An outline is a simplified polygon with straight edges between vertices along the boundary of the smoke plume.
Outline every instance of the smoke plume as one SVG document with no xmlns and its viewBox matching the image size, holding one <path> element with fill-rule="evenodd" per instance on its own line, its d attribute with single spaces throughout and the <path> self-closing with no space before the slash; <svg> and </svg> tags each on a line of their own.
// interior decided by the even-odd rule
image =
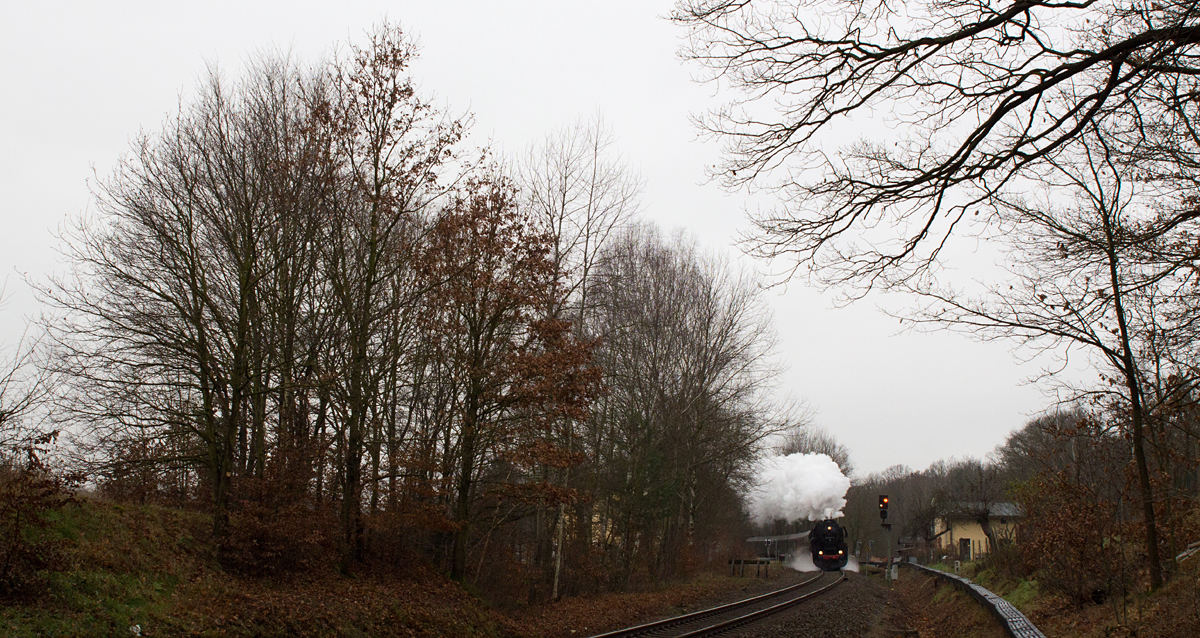
<svg viewBox="0 0 1200 638">
<path fill-rule="evenodd" d="M 791 454 L 786 456 L 770 458 L 764 462 L 757 475 L 757 487 L 749 496 L 750 512 L 756 523 L 761 525 L 779 518 L 791 522 L 799 520 L 815 521 L 842 516 L 842 509 L 846 503 L 845 496 L 850 486 L 850 481 L 827 454 Z"/>
</svg>

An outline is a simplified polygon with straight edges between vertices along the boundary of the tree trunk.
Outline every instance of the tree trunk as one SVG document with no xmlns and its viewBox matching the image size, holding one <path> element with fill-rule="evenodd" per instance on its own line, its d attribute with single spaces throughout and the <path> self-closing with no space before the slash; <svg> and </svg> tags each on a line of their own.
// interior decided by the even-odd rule
<svg viewBox="0 0 1200 638">
<path fill-rule="evenodd" d="M 470 495 L 474 467 L 476 424 L 475 406 L 476 398 L 472 396 L 467 399 L 468 404 L 463 426 L 464 429 L 461 442 L 461 453 L 455 510 L 455 516 L 458 527 L 454 534 L 454 542 L 452 559 L 451 578 L 460 582 L 464 581 L 465 577 L 468 544 L 470 532 Z"/>
<path fill-rule="evenodd" d="M 1108 265 L 1115 312 L 1118 323 L 1121 348 L 1120 357 L 1131 404 L 1131 429 L 1133 449 L 1142 501 L 1151 590 L 1155 590 L 1162 586 L 1162 569 L 1159 553 L 1157 527 L 1154 506 L 1154 498 L 1144 446 L 1144 412 L 1140 382 L 1132 351 L 1131 339 L 1123 306 L 1121 281 L 1117 268 L 1118 259 L 1111 219 L 1107 213 L 1101 215 L 1106 235 Z"/>
</svg>

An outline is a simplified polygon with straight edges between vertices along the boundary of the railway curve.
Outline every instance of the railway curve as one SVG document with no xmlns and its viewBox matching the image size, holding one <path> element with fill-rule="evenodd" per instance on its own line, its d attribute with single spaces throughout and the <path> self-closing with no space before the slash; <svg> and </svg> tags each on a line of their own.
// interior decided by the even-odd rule
<svg viewBox="0 0 1200 638">
<path fill-rule="evenodd" d="M 846 579 L 845 573 L 840 572 L 821 572 L 799 583 L 770 592 L 724 605 L 645 624 L 597 635 L 591 638 L 632 638 L 637 637 L 660 638 L 705 638 L 735 631 L 744 626 L 767 618 L 827 592 Z"/>
</svg>

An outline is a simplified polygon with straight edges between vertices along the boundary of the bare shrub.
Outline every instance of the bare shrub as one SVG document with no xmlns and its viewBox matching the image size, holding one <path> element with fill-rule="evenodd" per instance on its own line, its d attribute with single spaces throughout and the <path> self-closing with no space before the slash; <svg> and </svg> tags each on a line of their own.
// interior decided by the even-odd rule
<svg viewBox="0 0 1200 638">
<path fill-rule="evenodd" d="M 47 447 L 54 441 L 58 433 L 54 432 L 34 437 L 22 453 L 25 459 L 0 459 L 0 598 L 17 598 L 31 595 L 38 590 L 40 583 L 39 572 L 54 568 L 60 560 L 61 543 L 55 540 L 47 533 L 50 522 L 48 514 L 75 502 L 75 489 L 82 480 L 78 475 L 55 473 L 42 459 Z"/>
<path fill-rule="evenodd" d="M 1047 591 L 1064 596 L 1077 605 L 1101 601 L 1110 594 L 1128 591 L 1128 577 L 1121 545 L 1118 541 L 1123 531 L 1118 524 L 1119 504 L 1096 495 L 1087 485 L 1074 482 L 1064 473 L 1047 473 L 1031 479 L 1015 490 L 1029 518 L 1023 525 L 1019 547 L 1028 570 L 1036 575 L 1039 585 Z"/>
<path fill-rule="evenodd" d="M 332 562 L 335 557 L 338 520 L 334 504 L 324 503 L 302 496 L 302 486 L 278 470 L 282 464 L 268 463 L 264 477 L 246 477 L 237 482 L 230 512 L 229 535 L 219 546 L 219 558 L 224 566 L 239 573 L 258 576 L 306 571 Z"/>
</svg>

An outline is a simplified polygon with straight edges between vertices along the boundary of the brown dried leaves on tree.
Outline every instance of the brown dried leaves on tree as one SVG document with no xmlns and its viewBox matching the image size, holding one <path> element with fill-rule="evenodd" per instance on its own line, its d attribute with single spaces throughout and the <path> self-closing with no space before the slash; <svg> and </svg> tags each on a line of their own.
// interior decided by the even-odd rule
<svg viewBox="0 0 1200 638">
<path fill-rule="evenodd" d="M 517 207 L 515 188 L 502 177 L 487 175 L 471 179 L 435 222 L 420 269 L 431 288 L 425 321 L 440 356 L 450 363 L 450 380 L 457 388 L 456 426 L 459 430 L 454 512 L 460 528 L 456 533 L 452 575 L 462 578 L 479 465 L 487 454 L 501 454 L 522 466 L 576 462 L 554 444 L 554 429 L 566 420 L 586 418 L 588 405 L 598 388 L 599 372 L 591 366 L 590 344 L 574 340 L 567 322 L 546 317 L 560 295 L 548 255 L 555 238 L 532 227 Z"/>
</svg>

